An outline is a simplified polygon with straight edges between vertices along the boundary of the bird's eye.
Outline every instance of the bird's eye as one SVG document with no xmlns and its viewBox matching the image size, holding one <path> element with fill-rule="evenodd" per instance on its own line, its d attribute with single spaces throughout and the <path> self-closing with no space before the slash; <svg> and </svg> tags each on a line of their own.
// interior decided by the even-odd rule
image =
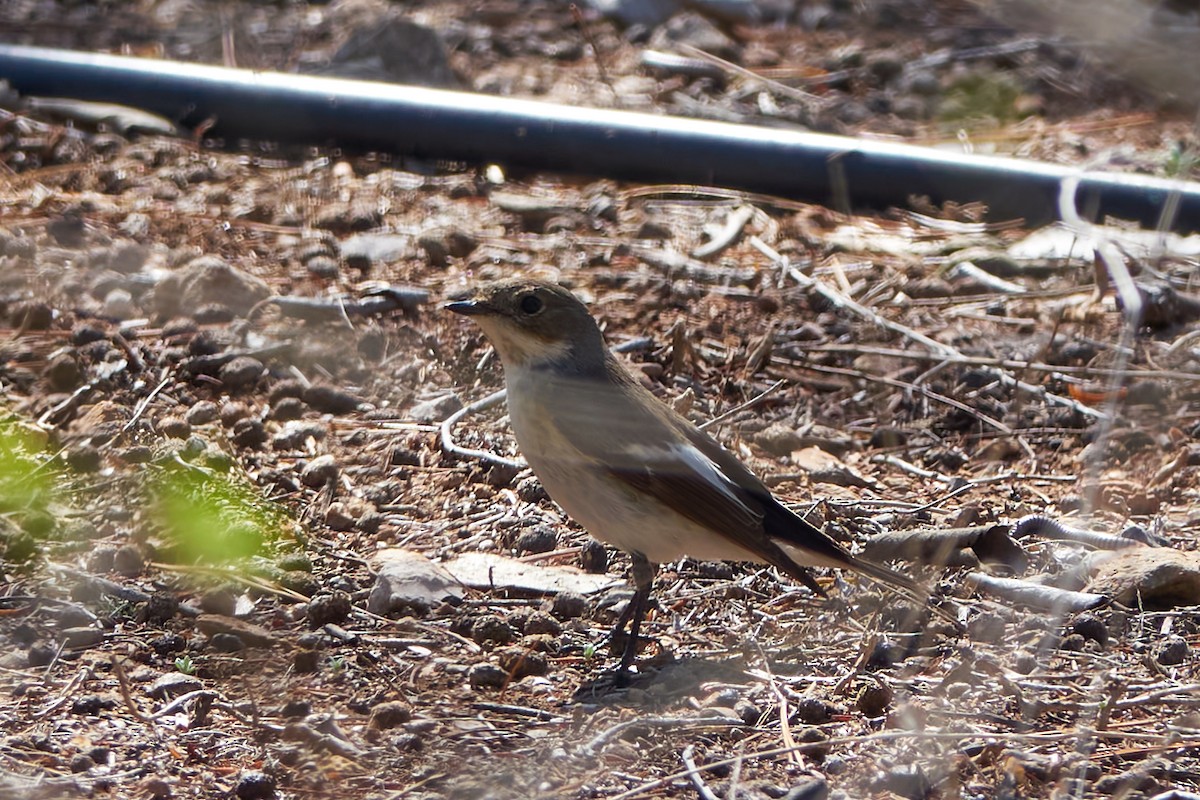
<svg viewBox="0 0 1200 800">
<path fill-rule="evenodd" d="M 544 304 L 540 297 L 533 294 L 527 294 L 520 299 L 519 304 L 520 309 L 524 314 L 531 315 L 535 315 L 541 312 L 544 308 Z"/>
</svg>

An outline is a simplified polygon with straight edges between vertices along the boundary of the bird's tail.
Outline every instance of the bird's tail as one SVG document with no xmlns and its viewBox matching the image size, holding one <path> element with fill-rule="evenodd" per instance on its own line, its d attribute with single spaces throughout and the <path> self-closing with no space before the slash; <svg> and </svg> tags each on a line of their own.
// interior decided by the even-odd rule
<svg viewBox="0 0 1200 800">
<path fill-rule="evenodd" d="M 931 593 L 929 589 L 905 575 L 882 565 L 854 556 L 824 534 L 812 529 L 820 539 L 811 538 L 805 543 L 820 542 L 820 550 L 810 547 L 801 547 L 778 539 L 774 541 L 786 558 L 786 563 L 777 563 L 785 572 L 799 579 L 811 588 L 814 581 L 805 566 L 811 565 L 853 570 L 881 584 L 887 589 L 908 599 L 919 606 L 928 608 L 931 612 L 958 628 L 962 626 L 952 613 L 931 603 Z M 825 594 L 822 590 L 817 589 L 818 594 Z"/>
<path fill-rule="evenodd" d="M 845 566 L 878 582 L 924 607 L 951 624 L 957 629 L 962 625 L 955 616 L 948 611 L 931 603 L 931 591 L 905 575 L 882 565 L 847 554 L 847 562 Z"/>
</svg>

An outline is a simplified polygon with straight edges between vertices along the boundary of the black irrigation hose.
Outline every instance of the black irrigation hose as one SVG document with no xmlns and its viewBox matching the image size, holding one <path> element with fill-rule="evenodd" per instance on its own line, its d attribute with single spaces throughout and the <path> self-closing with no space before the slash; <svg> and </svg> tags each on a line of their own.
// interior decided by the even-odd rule
<svg viewBox="0 0 1200 800">
<path fill-rule="evenodd" d="M 1015 159 L 973 156 L 893 143 L 638 113 L 581 108 L 467 93 L 19 46 L 0 44 L 0 76 L 22 94 L 118 103 L 149 110 L 189 127 L 214 119 L 211 136 L 339 146 L 356 151 L 371 150 L 426 158 L 495 163 L 651 182 L 688 183 L 736 188 L 807 201 L 871 208 L 904 207 L 912 196 L 926 195 L 934 204 L 984 201 L 992 219 L 1022 218 L 1034 225 L 1058 219 L 1058 195 L 1062 179 L 1079 174 L 1071 168 Z M 1132 175 L 1089 173 L 1081 177 L 1076 205 L 1087 219 L 1109 215 L 1154 228 L 1172 191 L 1177 191 L 1179 204 L 1170 228 L 1184 233 L 1200 229 L 1200 185 Z"/>
</svg>

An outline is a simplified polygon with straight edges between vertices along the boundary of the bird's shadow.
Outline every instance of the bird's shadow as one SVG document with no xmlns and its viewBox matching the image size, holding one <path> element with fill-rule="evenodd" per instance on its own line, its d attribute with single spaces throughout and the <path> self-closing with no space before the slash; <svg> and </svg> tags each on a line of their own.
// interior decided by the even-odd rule
<svg viewBox="0 0 1200 800">
<path fill-rule="evenodd" d="M 684 697 L 694 696 L 703 684 L 715 682 L 724 683 L 745 681 L 745 658 L 736 657 L 718 661 L 699 657 L 682 657 L 654 666 L 640 665 L 637 673 L 621 673 L 615 670 L 607 670 L 581 684 L 572 697 L 572 703 L 583 706 L 618 707 L 641 707 L 666 704 Z"/>
</svg>

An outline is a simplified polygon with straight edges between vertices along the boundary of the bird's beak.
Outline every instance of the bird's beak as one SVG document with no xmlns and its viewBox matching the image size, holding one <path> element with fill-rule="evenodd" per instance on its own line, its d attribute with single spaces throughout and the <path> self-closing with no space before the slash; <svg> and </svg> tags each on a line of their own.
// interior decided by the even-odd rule
<svg viewBox="0 0 1200 800">
<path fill-rule="evenodd" d="M 478 316 L 490 313 L 491 309 L 485 304 L 477 300 L 462 300 L 450 302 L 444 305 L 445 309 L 458 314 L 469 316 Z"/>
</svg>

